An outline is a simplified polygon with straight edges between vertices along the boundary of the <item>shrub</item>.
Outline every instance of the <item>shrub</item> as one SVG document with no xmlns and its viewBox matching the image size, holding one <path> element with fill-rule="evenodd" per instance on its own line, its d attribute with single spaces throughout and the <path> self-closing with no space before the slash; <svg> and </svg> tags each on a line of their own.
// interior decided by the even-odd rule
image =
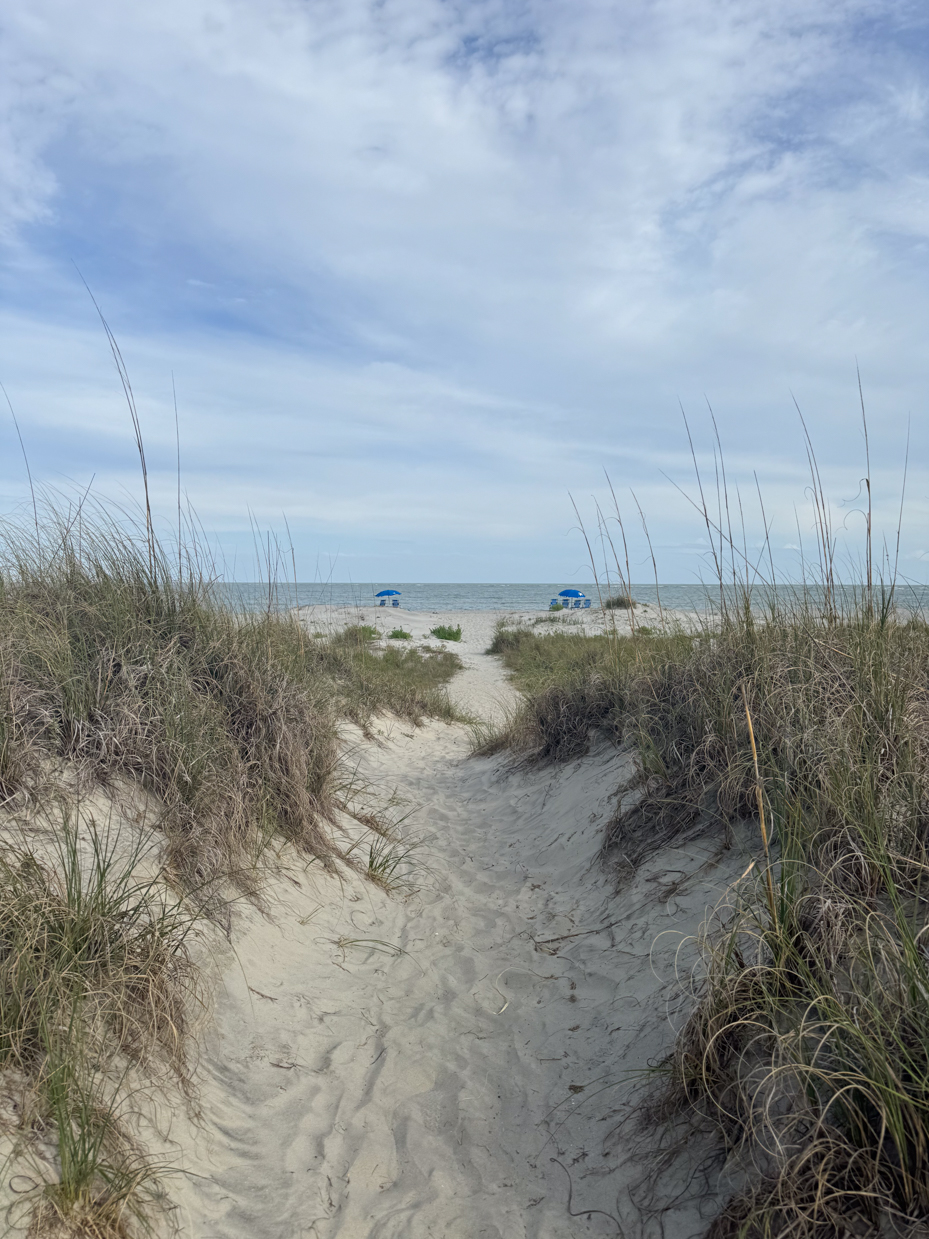
<svg viewBox="0 0 929 1239">
<path fill-rule="evenodd" d="M 603 601 L 603 609 L 632 609 L 637 605 L 636 601 L 630 596 L 626 594 L 621 594 L 608 597 Z"/>
<path fill-rule="evenodd" d="M 394 628 L 389 634 L 389 639 L 400 640 L 407 640 L 411 639 L 412 635 L 401 628 Z"/>
</svg>

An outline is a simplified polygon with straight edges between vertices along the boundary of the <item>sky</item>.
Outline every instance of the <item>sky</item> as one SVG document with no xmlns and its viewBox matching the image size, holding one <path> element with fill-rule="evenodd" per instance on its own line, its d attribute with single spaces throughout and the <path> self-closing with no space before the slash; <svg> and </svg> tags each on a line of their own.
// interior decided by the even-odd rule
<svg viewBox="0 0 929 1239">
<path fill-rule="evenodd" d="M 857 372 L 866 398 L 875 522 L 894 552 L 902 479 L 910 439 L 899 568 L 909 580 L 929 580 L 929 9 L 909 0 L 195 0 L 126 5 L 124 0 L 0 0 L 0 378 L 16 413 L 33 476 L 40 484 L 129 502 L 141 489 L 126 401 L 86 281 L 119 343 L 136 395 L 157 518 L 170 528 L 177 497 L 176 391 L 182 488 L 233 576 L 254 578 L 253 527 L 293 544 L 299 578 L 365 581 L 589 581 L 578 515 L 597 545 L 597 505 L 612 507 L 609 477 L 627 530 L 633 580 L 653 573 L 636 504 L 642 507 L 662 581 L 695 581 L 709 566 L 684 413 L 704 482 L 715 496 L 713 409 L 732 499 L 745 518 L 745 554 L 756 556 L 766 521 L 779 570 L 790 572 L 813 539 L 802 409 L 839 535 L 858 554 L 865 455 Z M 0 407 L 0 514 L 21 511 L 30 491 L 12 417 Z"/>
</svg>

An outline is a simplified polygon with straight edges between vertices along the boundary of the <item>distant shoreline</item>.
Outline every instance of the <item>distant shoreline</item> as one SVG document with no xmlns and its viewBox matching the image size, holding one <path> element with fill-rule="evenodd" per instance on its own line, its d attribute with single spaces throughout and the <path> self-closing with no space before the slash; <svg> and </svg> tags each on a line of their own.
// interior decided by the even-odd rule
<svg viewBox="0 0 929 1239">
<path fill-rule="evenodd" d="M 533 583 L 406 583 L 402 582 L 352 583 L 288 582 L 282 579 L 269 586 L 267 582 L 216 582 L 212 587 L 221 602 L 248 611 L 274 610 L 285 611 L 295 607 L 366 608 L 376 606 L 374 595 L 382 589 L 399 590 L 399 607 L 382 609 L 409 612 L 496 612 L 538 614 L 548 612 L 552 600 L 565 588 L 577 588 L 592 602 L 586 613 L 601 610 L 601 599 L 616 593 L 630 594 L 643 610 L 660 607 L 666 611 L 712 615 L 720 611 L 720 587 L 701 584 L 633 585 L 626 587 L 614 582 L 598 586 L 587 582 Z M 804 597 L 813 603 L 822 592 L 819 586 L 778 585 L 773 589 L 762 584 L 752 587 L 753 608 L 761 615 L 772 595 L 783 601 Z M 894 593 L 895 606 L 901 611 L 929 613 L 929 585 L 898 584 Z M 852 610 L 861 588 L 838 586 L 837 595 Z M 741 587 L 725 585 L 721 594 L 728 605 L 739 605 Z"/>
</svg>

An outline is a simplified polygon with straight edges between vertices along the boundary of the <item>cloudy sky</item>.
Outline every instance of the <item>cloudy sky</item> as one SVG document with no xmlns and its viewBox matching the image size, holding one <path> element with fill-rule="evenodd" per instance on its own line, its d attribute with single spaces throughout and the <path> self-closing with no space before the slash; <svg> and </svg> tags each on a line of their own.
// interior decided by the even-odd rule
<svg viewBox="0 0 929 1239">
<path fill-rule="evenodd" d="M 780 555 L 810 534 L 803 441 L 794 396 L 805 413 L 838 524 L 857 536 L 856 498 L 865 468 L 855 364 L 868 400 L 873 484 L 879 520 L 895 525 L 908 418 L 911 438 L 903 569 L 925 581 L 929 554 L 929 13 L 905 0 L 166 0 L 151 5 L 114 0 L 0 0 L 0 377 L 15 407 L 35 477 L 56 486 L 87 486 L 114 498 L 139 491 L 131 427 L 86 278 L 120 343 L 136 391 L 157 509 L 170 518 L 176 487 L 172 374 L 178 397 L 184 490 L 242 578 L 249 577 L 250 520 L 293 536 L 301 578 L 491 581 L 589 579 L 569 493 L 589 521 L 608 472 L 634 529 L 633 489 L 647 516 L 663 580 L 693 581 L 705 560 L 700 522 L 671 483 L 692 486 L 682 404 L 712 484 L 711 404 L 754 542 L 761 525 L 750 502 L 757 470 Z M 0 510 L 12 511 L 28 492 L 12 420 L 0 421 Z M 634 577 L 648 579 L 641 536 L 634 536 Z"/>
</svg>

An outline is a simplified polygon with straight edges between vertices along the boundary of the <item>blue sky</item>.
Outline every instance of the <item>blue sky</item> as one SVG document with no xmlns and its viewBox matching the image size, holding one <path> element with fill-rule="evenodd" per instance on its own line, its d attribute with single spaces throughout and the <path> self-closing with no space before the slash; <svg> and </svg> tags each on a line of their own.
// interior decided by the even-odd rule
<svg viewBox="0 0 929 1239">
<path fill-rule="evenodd" d="M 689 413 L 702 466 L 713 471 L 707 399 L 713 404 L 731 479 L 746 497 L 749 544 L 762 528 L 749 499 L 758 473 L 779 556 L 789 566 L 799 535 L 811 537 L 802 436 L 792 397 L 804 408 L 838 525 L 858 534 L 854 505 L 864 467 L 855 373 L 860 364 L 869 409 L 873 482 L 879 523 L 895 526 L 908 418 L 912 440 L 902 570 L 925 581 L 929 514 L 929 14 L 910 0 L 301 0 L 86 0 L 0 0 L 0 377 L 13 401 L 37 478 L 117 497 L 139 490 L 131 429 L 104 337 L 76 267 L 90 284 L 121 344 L 136 390 L 157 508 L 170 520 L 176 486 L 172 373 L 177 387 L 185 491 L 241 577 L 250 577 L 251 519 L 294 536 L 299 576 L 362 580 L 588 580 L 569 491 L 588 520 L 610 474 L 632 532 L 638 527 L 630 487 L 645 510 L 664 581 L 693 581 L 706 561 L 699 521 L 668 479 L 689 487 L 692 471 L 679 405 Z M 12 424 L 0 421 L 0 510 L 13 511 L 28 493 Z M 647 578 L 642 537 L 633 533 L 634 577 Z"/>
</svg>

